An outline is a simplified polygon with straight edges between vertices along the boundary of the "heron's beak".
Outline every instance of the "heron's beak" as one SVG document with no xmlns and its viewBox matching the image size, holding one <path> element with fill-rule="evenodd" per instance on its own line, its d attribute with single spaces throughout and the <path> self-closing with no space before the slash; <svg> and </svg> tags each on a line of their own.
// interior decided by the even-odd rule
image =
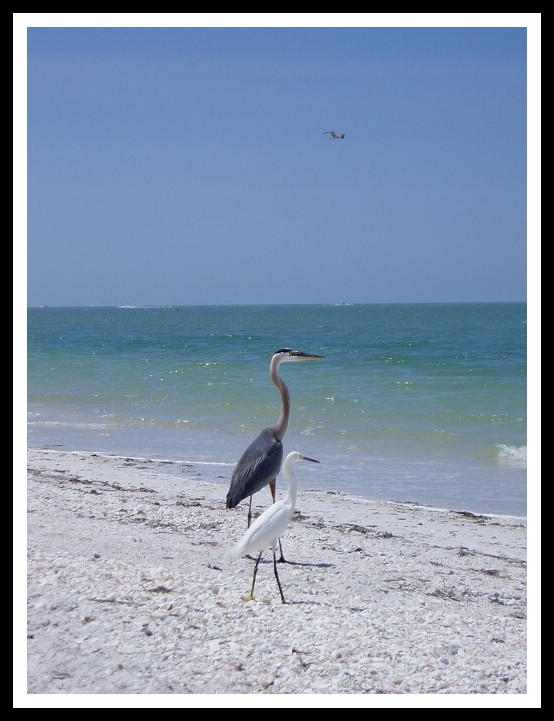
<svg viewBox="0 0 554 721">
<path fill-rule="evenodd" d="M 303 460 L 312 462 L 319 463 L 319 461 L 315 459 L 309 457 L 303 456 L 302 457 Z"/>
<path fill-rule="evenodd" d="M 290 354 L 300 360 L 309 359 L 323 359 L 326 357 L 322 355 L 320 355 L 298 351 L 295 351 Z"/>
</svg>

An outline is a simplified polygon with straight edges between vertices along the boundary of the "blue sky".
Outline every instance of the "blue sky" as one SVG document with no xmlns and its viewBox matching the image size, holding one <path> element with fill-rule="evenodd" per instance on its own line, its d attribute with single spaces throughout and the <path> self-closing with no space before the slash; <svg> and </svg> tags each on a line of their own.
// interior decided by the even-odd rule
<svg viewBox="0 0 554 721">
<path fill-rule="evenodd" d="M 379 302 L 524 300 L 526 291 L 526 32 L 521 28 L 36 28 L 28 30 L 28 301 L 30 305 Z M 332 142 L 321 132 L 333 129 L 346 133 L 344 141 Z"/>
</svg>

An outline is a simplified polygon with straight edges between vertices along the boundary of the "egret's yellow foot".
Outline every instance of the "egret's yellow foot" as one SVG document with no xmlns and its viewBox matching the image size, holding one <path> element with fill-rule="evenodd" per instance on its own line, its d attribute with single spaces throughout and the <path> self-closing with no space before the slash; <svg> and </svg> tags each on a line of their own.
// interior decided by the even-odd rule
<svg viewBox="0 0 554 721">
<path fill-rule="evenodd" d="M 251 593 L 247 595 L 249 596 L 242 597 L 242 600 L 247 601 L 254 601 L 255 599 L 252 593 Z"/>
</svg>

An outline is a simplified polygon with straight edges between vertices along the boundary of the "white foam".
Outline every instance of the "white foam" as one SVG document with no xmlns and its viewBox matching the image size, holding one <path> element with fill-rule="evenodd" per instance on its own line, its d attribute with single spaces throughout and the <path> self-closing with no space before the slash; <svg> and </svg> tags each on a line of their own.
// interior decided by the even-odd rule
<svg viewBox="0 0 554 721">
<path fill-rule="evenodd" d="M 76 428 L 101 429 L 114 428 L 113 424 L 98 423 L 72 422 L 45 420 L 43 421 L 28 421 L 28 426 L 51 426 L 72 427 Z"/>
<path fill-rule="evenodd" d="M 130 460 L 142 462 L 182 465 L 197 465 L 220 466 L 233 466 L 236 464 L 229 462 L 225 462 L 198 460 L 182 460 L 163 458 L 151 458 L 138 456 L 122 455 L 101 452 L 85 451 L 71 451 L 54 449 L 38 448 L 32 448 L 33 452 L 44 453 L 75 455 L 95 457 L 101 457 L 109 459 Z"/>
<path fill-rule="evenodd" d="M 527 446 L 515 446 L 504 444 L 497 444 L 498 452 L 498 459 L 499 463 L 521 467 L 525 467 L 527 463 Z"/>
</svg>

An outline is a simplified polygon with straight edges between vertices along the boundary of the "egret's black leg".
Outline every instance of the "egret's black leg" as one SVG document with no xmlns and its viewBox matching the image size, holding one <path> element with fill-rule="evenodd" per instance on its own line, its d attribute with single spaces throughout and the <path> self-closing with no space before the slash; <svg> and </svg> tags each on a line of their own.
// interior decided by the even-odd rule
<svg viewBox="0 0 554 721">
<path fill-rule="evenodd" d="M 278 539 L 280 552 L 280 557 L 278 560 L 278 562 L 283 563 L 287 562 L 283 555 L 282 546 L 280 539 Z"/>
<path fill-rule="evenodd" d="M 284 604 L 286 603 L 282 590 L 277 570 L 277 563 L 276 558 L 275 549 L 273 549 L 274 571 L 274 572 L 276 578 L 280 593 L 282 602 Z"/>
<path fill-rule="evenodd" d="M 251 507 L 252 505 L 252 496 L 250 496 L 249 507 L 247 522 L 247 527 L 248 529 L 251 523 L 252 513 Z M 247 555 L 246 557 L 252 560 L 253 560 L 253 557 L 248 554 Z"/>
<path fill-rule="evenodd" d="M 256 562 L 254 570 L 251 591 L 249 595 L 246 599 L 247 600 L 254 600 L 253 592 L 254 592 L 255 581 L 258 567 L 263 551 L 261 551 Z"/>
<path fill-rule="evenodd" d="M 273 503 L 275 503 L 276 485 L 276 478 L 269 482 L 269 485 L 272 497 Z M 281 541 L 278 539 L 279 543 L 280 555 L 278 562 L 285 563 L 286 561 L 283 554 Z"/>
</svg>

